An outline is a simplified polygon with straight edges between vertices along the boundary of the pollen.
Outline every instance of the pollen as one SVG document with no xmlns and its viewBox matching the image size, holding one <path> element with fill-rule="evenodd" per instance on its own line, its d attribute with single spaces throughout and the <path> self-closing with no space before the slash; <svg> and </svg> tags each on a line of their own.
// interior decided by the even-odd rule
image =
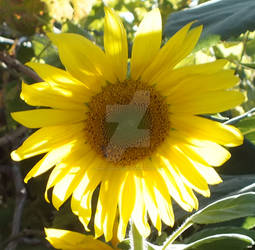
<svg viewBox="0 0 255 250">
<path fill-rule="evenodd" d="M 149 86 L 139 81 L 127 80 L 121 83 L 109 84 L 104 87 L 100 93 L 92 97 L 89 103 L 89 110 L 87 117 L 85 129 L 86 140 L 90 145 L 92 149 L 98 153 L 104 159 L 110 161 L 115 165 L 120 166 L 128 166 L 136 164 L 141 160 L 151 155 L 166 138 L 170 130 L 170 123 L 168 113 L 168 106 L 163 96 L 155 90 L 153 86 Z"/>
</svg>

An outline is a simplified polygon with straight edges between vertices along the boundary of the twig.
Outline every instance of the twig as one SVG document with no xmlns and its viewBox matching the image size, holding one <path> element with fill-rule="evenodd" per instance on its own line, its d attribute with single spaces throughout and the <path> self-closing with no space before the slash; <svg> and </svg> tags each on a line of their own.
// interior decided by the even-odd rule
<svg viewBox="0 0 255 250">
<path fill-rule="evenodd" d="M 34 238 L 30 239 L 32 238 L 21 238 L 21 242 L 25 243 L 23 244 L 32 245 L 38 245 L 43 243 L 42 239 L 38 239 Z"/>
<path fill-rule="evenodd" d="M 4 62 L 7 66 L 15 69 L 19 72 L 21 72 L 31 78 L 36 82 L 42 82 L 43 80 L 32 70 L 26 66 L 24 65 L 16 59 L 7 54 L 5 51 L 0 51 L 0 61 Z"/>
<path fill-rule="evenodd" d="M 48 42 L 36 57 L 38 59 L 40 59 L 41 55 L 51 46 L 51 42 Z"/>
<path fill-rule="evenodd" d="M 244 37 L 243 42 L 243 47 L 240 58 L 239 62 L 241 63 L 247 47 L 247 44 L 249 37 L 250 32 L 248 31 L 247 31 Z"/>
<path fill-rule="evenodd" d="M 12 230 L 10 238 L 11 237 L 12 238 L 20 234 L 20 228 L 22 215 L 25 202 L 26 198 L 26 190 L 24 184 L 23 179 L 21 175 L 19 167 L 15 164 L 14 163 L 12 167 L 13 181 L 14 179 L 16 197 L 15 204 L 15 208 L 12 225 Z M 18 243 L 15 239 L 9 243 L 5 249 L 6 250 L 15 250 Z"/>
<path fill-rule="evenodd" d="M 226 124 L 234 124 L 243 119 L 244 118 L 252 116 L 255 112 L 255 108 L 250 109 L 248 112 L 247 112 L 241 115 L 228 120 L 225 122 L 223 123 Z"/>
<path fill-rule="evenodd" d="M 0 147 L 2 146 L 11 145 L 15 144 L 15 142 L 18 138 L 22 136 L 27 132 L 27 128 L 23 127 L 20 127 L 18 128 L 12 132 L 9 133 L 0 138 Z"/>
<path fill-rule="evenodd" d="M 36 231 L 36 230 L 24 229 L 24 230 L 13 237 L 9 237 L 9 238 L 0 243 L 0 249 L 5 246 L 9 243 L 13 241 L 16 241 L 23 242 L 24 237 L 25 238 L 27 239 L 29 236 L 30 240 L 32 235 L 32 238 L 38 237 L 42 238 L 44 236 L 44 232 L 42 231 L 38 231 L 40 230 Z"/>
</svg>

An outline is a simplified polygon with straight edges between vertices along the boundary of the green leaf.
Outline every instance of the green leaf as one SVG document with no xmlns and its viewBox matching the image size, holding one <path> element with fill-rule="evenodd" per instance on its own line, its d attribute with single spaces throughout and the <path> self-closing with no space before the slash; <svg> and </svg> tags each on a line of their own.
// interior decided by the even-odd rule
<svg viewBox="0 0 255 250">
<path fill-rule="evenodd" d="M 200 208 L 203 208 L 207 206 L 213 202 L 228 196 L 242 193 L 251 191 L 255 191 L 254 183 L 255 177 L 255 175 L 249 174 L 251 175 L 246 175 L 226 176 L 228 175 L 222 176 L 223 180 L 223 182 L 217 185 L 210 187 L 211 191 L 211 195 L 210 200 L 209 198 L 200 196 L 199 198 L 199 202 Z M 174 208 L 176 220 L 183 218 L 188 213 L 181 209 L 179 209 L 177 204 L 174 204 Z"/>
<path fill-rule="evenodd" d="M 219 35 L 215 35 L 213 34 L 206 37 L 202 37 L 204 38 L 200 39 L 195 48 L 193 52 L 196 52 L 202 49 L 208 48 L 215 45 L 220 42 L 220 37 Z"/>
<path fill-rule="evenodd" d="M 172 245 L 168 246 L 166 250 L 181 250 L 185 249 L 186 245 L 184 244 L 170 244 Z"/>
<path fill-rule="evenodd" d="M 250 237 L 240 234 L 216 234 L 196 241 L 187 245 L 182 249 L 189 250 L 194 250 L 192 249 L 201 250 L 213 250 L 217 249 L 232 250 L 238 250 L 245 249 L 250 246 L 254 245 L 254 241 Z"/>
<path fill-rule="evenodd" d="M 10 114 L 12 112 L 16 111 L 27 110 L 29 107 L 25 102 L 20 99 L 20 92 L 19 83 L 16 81 L 11 81 L 9 82 L 4 87 L 4 99 L 3 97 L 4 102 L 7 124 L 9 128 L 11 128 L 15 127 L 17 123 L 13 120 Z"/>
<path fill-rule="evenodd" d="M 23 45 L 25 44 L 22 44 L 17 52 L 17 58 L 20 62 L 24 64 L 25 63 L 31 60 L 31 59 L 34 55 L 34 53 L 33 48 L 25 46 Z"/>
<path fill-rule="evenodd" d="M 31 41 L 33 46 L 35 56 L 37 60 L 41 60 L 42 59 L 48 64 L 53 65 L 57 67 L 61 67 L 61 63 L 56 49 L 55 48 L 51 43 L 51 42 L 48 37 L 44 36 L 34 35 L 36 36 L 33 36 Z"/>
<path fill-rule="evenodd" d="M 176 239 L 186 230 L 195 223 L 202 224 L 210 224 L 222 222 L 247 216 L 251 216 L 255 214 L 255 209 L 254 205 L 255 199 L 255 192 L 251 192 L 228 197 L 217 201 L 200 210 L 189 217 L 184 222 L 176 231 L 172 233 L 168 239 L 165 242 L 162 249 L 163 250 L 169 249 L 169 247 L 174 241 Z M 192 248 L 186 248 L 186 247 L 182 249 L 194 249 Z M 249 236 L 244 235 L 245 238 Z M 228 235 L 233 235 L 232 233 Z M 206 249 L 205 247 L 201 249 Z"/>
<path fill-rule="evenodd" d="M 255 116 L 250 116 L 252 117 L 248 117 L 241 120 L 235 125 L 241 130 L 242 134 L 254 144 L 255 144 Z"/>
<path fill-rule="evenodd" d="M 255 60 L 255 40 L 253 39 L 249 41 L 248 41 L 246 45 L 246 52 L 248 56 L 252 57 L 253 60 Z"/>
<path fill-rule="evenodd" d="M 223 40 L 227 39 L 233 36 L 237 36 L 249 30 L 255 30 L 255 21 L 254 23 L 255 15 L 254 9 L 255 7 L 255 0 L 213 0 L 190 9 L 186 9 L 172 14 L 168 17 L 168 19 L 166 23 L 164 32 L 167 37 L 171 36 L 182 27 L 186 24 L 192 21 L 197 20 L 197 22 L 193 25 L 194 27 L 203 24 L 203 28 L 204 26 L 202 37 L 206 37 L 209 35 L 220 35 Z"/>
<path fill-rule="evenodd" d="M 203 238 L 219 234 L 240 234 L 245 235 L 255 240 L 255 231 L 251 230 L 248 230 L 241 227 L 222 226 L 222 227 L 204 229 L 200 231 L 195 233 L 189 237 L 185 239 L 184 243 L 188 244 L 192 242 L 194 242 Z"/>
<path fill-rule="evenodd" d="M 247 217 L 244 222 L 242 226 L 244 229 L 251 229 L 255 227 L 255 217 Z M 253 230 L 252 232 L 254 232 Z"/>
<path fill-rule="evenodd" d="M 242 65 L 249 68 L 254 69 L 255 69 L 255 63 L 241 63 L 241 65 Z"/>
<path fill-rule="evenodd" d="M 217 223 L 248 216 L 255 216 L 255 192 L 249 192 L 243 194 L 227 197 L 213 203 L 204 208 L 193 215 L 187 219 L 195 223 L 202 224 L 206 224 Z"/>
<path fill-rule="evenodd" d="M 62 32 L 73 33 L 79 34 L 91 40 L 93 39 L 91 35 L 84 29 L 79 25 L 77 24 L 72 23 L 71 21 L 67 20 L 62 26 Z"/>
<path fill-rule="evenodd" d="M 130 239 L 126 239 L 124 240 L 118 244 L 118 248 L 124 250 L 129 250 L 130 248 Z"/>
</svg>

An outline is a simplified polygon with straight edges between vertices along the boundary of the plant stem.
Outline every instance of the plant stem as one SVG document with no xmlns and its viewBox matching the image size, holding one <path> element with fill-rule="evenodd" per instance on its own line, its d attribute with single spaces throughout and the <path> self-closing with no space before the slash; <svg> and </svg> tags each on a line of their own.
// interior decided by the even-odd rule
<svg viewBox="0 0 255 250">
<path fill-rule="evenodd" d="M 189 228 L 193 224 L 192 221 L 188 220 L 186 220 L 177 230 L 173 232 L 170 236 L 165 242 L 163 246 L 162 250 L 166 250 L 169 245 L 174 242 L 176 238 Z"/>
<path fill-rule="evenodd" d="M 131 242 L 132 246 L 132 250 L 143 250 L 144 248 L 144 241 L 142 236 L 141 236 L 134 223 L 132 222 L 131 230 L 131 234 L 130 235 L 132 239 Z"/>
<path fill-rule="evenodd" d="M 244 118 L 253 116 L 255 112 L 255 108 L 253 108 L 251 109 L 245 113 L 241 115 L 230 119 L 223 123 L 224 124 L 234 124 L 243 119 Z"/>
</svg>

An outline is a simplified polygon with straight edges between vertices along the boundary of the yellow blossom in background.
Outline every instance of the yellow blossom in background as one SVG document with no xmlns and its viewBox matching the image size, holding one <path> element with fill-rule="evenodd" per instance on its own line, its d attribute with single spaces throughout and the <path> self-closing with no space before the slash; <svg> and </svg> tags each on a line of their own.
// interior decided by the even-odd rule
<svg viewBox="0 0 255 250">
<path fill-rule="evenodd" d="M 105 11 L 104 44 L 104 51 L 87 39 L 77 34 L 49 34 L 50 39 L 58 47 L 60 58 L 66 70 L 62 70 L 46 64 L 27 63 L 45 81 L 29 85 L 23 83 L 21 97 L 27 103 L 34 106 L 51 107 L 12 113 L 14 119 L 29 128 L 41 128 L 33 134 L 11 155 L 13 160 L 19 161 L 43 153 L 47 153 L 32 169 L 25 178 L 26 182 L 31 178 L 39 175 L 53 168 L 48 181 L 45 194 L 46 200 L 48 190 L 52 187 L 52 203 L 58 209 L 71 196 L 71 209 L 79 218 L 86 229 L 92 217 L 91 200 L 95 190 L 100 184 L 100 190 L 95 215 L 94 224 L 96 237 L 104 235 L 107 242 L 112 239 L 115 217 L 118 217 L 118 237 L 121 241 L 125 236 L 128 223 L 131 219 L 142 236 L 147 237 L 150 232 L 147 215 L 160 233 L 162 220 L 168 226 L 174 226 L 174 214 L 171 203 L 172 198 L 185 210 L 190 212 L 199 207 L 194 191 L 207 197 L 211 196 L 208 185 L 219 184 L 221 179 L 213 167 L 218 167 L 230 158 L 230 154 L 223 146 L 232 147 L 242 144 L 243 138 L 239 130 L 234 127 L 209 120 L 198 115 L 222 112 L 242 103 L 245 98 L 239 91 L 229 90 L 239 82 L 233 70 L 224 70 L 227 60 L 218 60 L 207 64 L 187 66 L 176 68 L 176 65 L 189 55 L 197 43 L 202 30 L 201 26 L 190 30 L 191 23 L 183 27 L 161 48 L 162 27 L 160 13 L 157 8 L 146 14 L 135 35 L 130 62 L 130 74 L 128 74 L 128 48 L 125 30 L 121 21 L 114 11 L 106 6 Z"/>
<path fill-rule="evenodd" d="M 46 239 L 51 243 L 51 245 L 57 249 L 66 250 L 112 250 L 113 248 L 106 244 L 98 240 L 94 239 L 94 237 L 89 235 L 86 235 L 79 233 L 66 230 L 55 229 L 49 228 L 45 228 Z"/>
</svg>

